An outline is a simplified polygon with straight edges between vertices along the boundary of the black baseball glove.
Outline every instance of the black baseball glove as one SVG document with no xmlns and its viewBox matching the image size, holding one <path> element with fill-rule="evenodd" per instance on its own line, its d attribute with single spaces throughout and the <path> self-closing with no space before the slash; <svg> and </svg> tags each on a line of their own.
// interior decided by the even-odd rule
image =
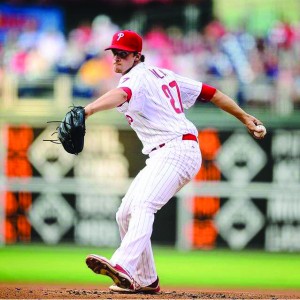
<svg viewBox="0 0 300 300">
<path fill-rule="evenodd" d="M 71 154 L 75 154 L 76 155 L 82 151 L 84 146 L 84 138 L 86 130 L 85 125 L 85 112 L 83 106 L 74 106 L 65 116 L 58 128 L 58 138 L 66 151 Z"/>
<path fill-rule="evenodd" d="M 58 140 L 43 140 L 46 141 L 50 141 L 54 143 L 59 144 L 58 139 L 63 146 L 63 147 L 68 153 L 76 155 L 82 151 L 84 146 L 84 138 L 86 130 L 85 123 L 85 109 L 81 106 L 73 106 L 69 113 L 68 111 L 62 121 L 51 121 L 47 123 L 60 122 L 60 124 L 57 128 L 57 132 L 54 132 L 53 134 L 57 133 Z"/>
</svg>

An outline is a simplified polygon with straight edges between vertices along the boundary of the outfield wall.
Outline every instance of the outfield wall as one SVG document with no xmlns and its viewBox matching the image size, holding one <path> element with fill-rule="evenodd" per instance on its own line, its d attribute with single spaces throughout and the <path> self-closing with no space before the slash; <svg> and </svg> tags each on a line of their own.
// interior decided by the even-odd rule
<svg viewBox="0 0 300 300">
<path fill-rule="evenodd" d="M 49 138 L 55 130 L 55 126 L 4 125 L 0 126 L 0 162 L 1 166 L 0 181 L 0 208 L 1 243 L 6 244 L 40 242 L 50 244 L 65 242 L 86 245 L 116 247 L 120 241 L 115 220 L 115 213 L 132 179 L 144 165 L 145 157 L 141 153 L 141 145 L 131 129 L 118 129 L 113 126 L 89 125 L 87 131 L 84 151 L 78 156 L 73 156 L 66 153 L 61 146 L 42 141 Z M 153 235 L 153 243 L 177 245 L 180 249 L 210 249 L 222 247 L 238 250 L 247 248 L 264 249 L 268 251 L 300 251 L 300 130 L 296 128 L 292 129 L 272 128 L 264 140 L 260 141 L 253 139 L 243 128 L 229 129 L 206 128 L 198 131 L 203 157 L 203 164 L 193 183 L 188 185 L 157 214 Z"/>
</svg>

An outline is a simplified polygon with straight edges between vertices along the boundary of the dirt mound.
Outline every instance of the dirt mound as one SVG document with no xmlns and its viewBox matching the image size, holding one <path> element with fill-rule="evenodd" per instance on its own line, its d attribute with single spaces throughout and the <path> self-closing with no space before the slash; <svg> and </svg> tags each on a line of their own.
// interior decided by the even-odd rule
<svg viewBox="0 0 300 300">
<path fill-rule="evenodd" d="M 107 287 L 100 286 L 50 285 L 15 284 L 9 283 L 10 284 L 0 283 L 0 298 L 3 299 L 273 299 L 300 299 L 300 291 L 262 291 L 220 290 L 195 289 L 177 288 L 168 288 L 164 289 L 159 293 L 155 295 L 139 294 L 118 294 L 108 291 Z"/>
</svg>

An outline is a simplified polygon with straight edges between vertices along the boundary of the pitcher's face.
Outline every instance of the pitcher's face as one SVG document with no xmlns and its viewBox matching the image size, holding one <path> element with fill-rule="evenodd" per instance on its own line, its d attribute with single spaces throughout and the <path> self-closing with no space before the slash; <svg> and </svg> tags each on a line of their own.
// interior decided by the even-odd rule
<svg viewBox="0 0 300 300">
<path fill-rule="evenodd" d="M 138 57 L 136 53 L 127 51 L 121 50 L 112 49 L 113 57 L 113 64 L 114 70 L 117 74 L 118 73 L 124 74 L 126 71 L 134 66 L 138 60 Z"/>
</svg>

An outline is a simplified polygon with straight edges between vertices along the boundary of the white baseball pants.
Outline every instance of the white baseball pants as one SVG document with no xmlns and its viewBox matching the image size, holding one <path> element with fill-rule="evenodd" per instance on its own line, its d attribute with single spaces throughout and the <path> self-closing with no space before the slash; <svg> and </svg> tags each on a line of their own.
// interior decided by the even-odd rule
<svg viewBox="0 0 300 300">
<path fill-rule="evenodd" d="M 149 285 L 155 281 L 157 277 L 151 243 L 151 237 L 154 219 L 154 214 L 159 210 L 186 184 L 196 175 L 201 165 L 201 156 L 199 146 L 195 141 L 177 139 L 168 143 L 162 148 L 152 151 L 146 161 L 146 166 L 141 170 L 133 181 L 118 210 L 116 217 L 119 228 L 121 239 L 121 244 L 111 258 L 112 263 L 121 265 L 125 269 L 126 269 L 141 286 L 145 286 Z"/>
</svg>

